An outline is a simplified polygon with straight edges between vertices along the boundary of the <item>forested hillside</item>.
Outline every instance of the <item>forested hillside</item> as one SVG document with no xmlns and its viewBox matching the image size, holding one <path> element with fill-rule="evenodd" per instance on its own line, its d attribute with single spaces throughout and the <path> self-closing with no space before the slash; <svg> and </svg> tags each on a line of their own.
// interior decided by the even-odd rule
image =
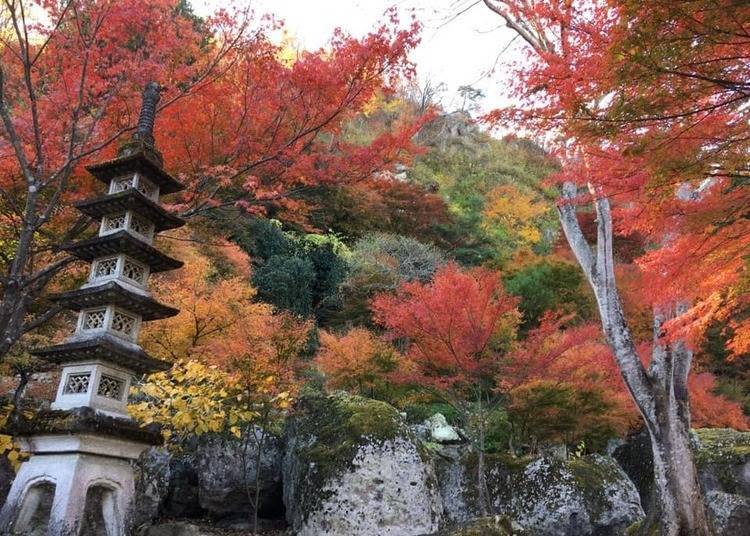
<svg viewBox="0 0 750 536">
<path fill-rule="evenodd" d="M 472 104 L 482 94 L 464 85 L 459 110 L 421 86 L 410 58 L 420 39 L 421 24 L 390 9 L 371 33 L 356 38 L 338 30 L 322 50 L 300 50 L 291 39 L 278 39 L 281 22 L 243 10 L 198 17 L 187 2 L 131 0 L 121 2 L 39 3 L 45 14 L 32 39 L 17 29 L 3 45 L 0 69 L 0 115 L 3 125 L 0 181 L 0 427 L 30 421 L 54 399 L 60 368 L 33 356 L 31 350 L 65 340 L 79 321 L 52 297 L 94 281 L 88 267 L 66 253 L 69 243 L 98 236 L 99 224 L 75 211 L 75 203 L 104 193 L 85 166 L 113 158 L 132 142 L 142 87 L 151 80 L 161 83 L 153 143 L 185 190 L 166 198 L 166 208 L 187 224 L 161 233 L 154 245 L 185 266 L 150 279 L 149 292 L 180 313 L 143 326 L 138 342 L 148 354 L 168 363 L 163 371 L 134 377 L 127 408 L 140 427 L 157 427 L 166 448 L 150 450 L 141 461 L 137 519 L 145 525 L 163 518 L 199 517 L 254 531 L 289 527 L 301 534 L 375 534 L 384 525 L 403 535 L 405 518 L 424 534 L 505 514 L 497 534 L 522 534 L 514 522 L 547 534 L 630 534 L 656 525 L 665 506 L 645 501 L 669 492 L 660 478 L 659 448 L 677 444 L 697 454 L 690 483 L 710 497 L 712 523 L 737 524 L 750 487 L 746 477 L 750 403 L 746 205 L 745 144 L 746 103 L 731 112 L 702 108 L 706 123 L 670 123 L 691 113 L 678 105 L 697 89 L 682 79 L 676 97 L 651 63 L 680 62 L 692 52 L 682 48 L 648 50 L 638 32 L 659 36 L 668 1 L 641 13 L 630 2 L 596 3 L 587 16 L 564 2 L 483 2 L 530 45 L 530 60 L 512 87 L 518 105 L 482 116 Z M 695 37 L 695 53 L 710 58 L 747 46 L 746 24 L 741 44 L 708 44 L 690 33 L 693 19 L 681 12 L 675 16 L 675 44 Z M 0 436 L 7 485 L 26 453 L 11 432 Z M 367 509 L 380 503 L 401 505 L 394 521 L 371 521 Z M 552 505 L 540 499 L 550 488 L 573 501 Z M 357 478 L 389 487 L 374 498 Z M 574 42 L 558 25 L 561 12 L 574 28 Z M 17 7 L 9 6 L 9 22 L 28 24 Z M 639 21 L 633 36 L 613 19 Z M 356 533 L 342 503 L 360 515 Z M 721 28 L 735 24 L 716 14 L 710 23 Z M 719 143 L 727 124 L 735 141 Z M 600 113 L 585 109 L 592 102 L 606 103 Z M 684 131 L 700 131 L 704 147 Z"/>
</svg>

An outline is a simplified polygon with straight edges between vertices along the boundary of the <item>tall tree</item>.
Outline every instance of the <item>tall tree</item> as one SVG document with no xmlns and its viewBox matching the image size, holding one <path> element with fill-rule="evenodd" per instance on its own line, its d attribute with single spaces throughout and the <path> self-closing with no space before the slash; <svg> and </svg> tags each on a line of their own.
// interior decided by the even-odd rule
<svg viewBox="0 0 750 536">
<path fill-rule="evenodd" d="M 748 139 L 747 105 L 748 5 L 711 0 L 642 3 L 625 0 L 547 0 L 540 2 L 484 0 L 528 45 L 531 53 L 513 88 L 523 105 L 517 109 L 493 114 L 494 119 L 511 117 L 533 127 L 558 134 L 564 195 L 558 208 L 565 235 L 595 294 L 604 331 L 627 386 L 642 415 L 652 440 L 656 490 L 646 531 L 658 524 L 664 535 L 711 534 L 689 442 L 690 412 L 688 381 L 693 355 L 688 345 L 671 328 L 684 322 L 686 303 L 693 303 L 693 312 L 704 313 L 708 303 L 717 303 L 743 274 L 748 241 L 746 207 L 748 192 L 744 176 Z M 613 234 L 640 231 L 654 247 L 640 262 L 650 280 L 648 296 L 642 296 L 654 305 L 654 325 L 650 365 L 642 365 L 624 312 L 615 277 Z M 577 205 L 591 202 L 597 219 L 593 249 L 577 220 Z M 587 186 L 582 196 L 577 185 Z"/>
</svg>

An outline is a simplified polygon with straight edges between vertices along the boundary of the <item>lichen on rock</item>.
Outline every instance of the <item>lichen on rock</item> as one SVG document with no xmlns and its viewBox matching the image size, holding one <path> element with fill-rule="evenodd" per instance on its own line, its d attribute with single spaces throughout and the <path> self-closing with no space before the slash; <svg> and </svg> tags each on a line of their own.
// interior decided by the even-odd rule
<svg viewBox="0 0 750 536">
<path fill-rule="evenodd" d="M 567 461 L 545 457 L 533 459 L 514 459 L 507 455 L 488 455 L 487 460 L 487 478 L 493 513 L 509 515 L 527 530 L 536 535 L 622 535 L 627 527 L 644 517 L 636 488 L 612 458 L 594 455 Z M 476 497 L 476 467 L 473 454 L 466 452 L 459 457 L 454 452 L 452 457 L 446 456 L 437 463 L 446 516 L 452 523 L 461 523 L 478 516 Z"/>
<path fill-rule="evenodd" d="M 434 473 L 425 453 L 413 436 L 395 408 L 383 402 L 338 393 L 333 395 L 314 394 L 303 397 L 297 407 L 298 411 L 287 426 L 287 443 L 283 466 L 284 480 L 284 499 L 288 522 L 298 535 L 409 535 L 428 534 L 437 531 L 442 509 Z"/>
</svg>

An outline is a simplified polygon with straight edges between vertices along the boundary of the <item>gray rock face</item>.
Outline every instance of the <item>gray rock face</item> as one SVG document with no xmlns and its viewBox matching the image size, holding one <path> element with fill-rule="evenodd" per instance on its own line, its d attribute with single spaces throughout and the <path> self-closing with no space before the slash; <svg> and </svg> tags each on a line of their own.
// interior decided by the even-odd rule
<svg viewBox="0 0 750 536">
<path fill-rule="evenodd" d="M 724 536 L 743 536 L 748 533 L 750 520 L 750 498 L 735 494 L 730 494 L 718 491 L 709 491 L 705 496 L 705 501 L 715 529 L 717 534 Z"/>
<path fill-rule="evenodd" d="M 699 478 L 704 492 L 715 491 L 722 491 L 726 493 L 750 496 L 750 432 L 741 432 L 729 429 L 699 429 L 694 432 L 697 439 L 696 460 L 699 470 Z"/>
<path fill-rule="evenodd" d="M 281 451 L 278 439 L 272 436 L 264 438 L 263 447 L 259 453 L 260 430 L 256 434 L 251 433 L 240 440 L 217 436 L 209 437 L 199 443 L 195 458 L 195 468 L 198 474 L 200 506 L 212 515 L 223 516 L 239 512 L 252 513 L 254 506 L 247 493 L 255 494 L 256 476 L 260 490 L 259 514 L 264 515 L 276 513 L 281 499 Z"/>
<path fill-rule="evenodd" d="M 182 517 L 195 518 L 207 515 L 214 518 L 248 518 L 253 513 L 253 503 L 247 495 L 254 492 L 258 463 L 256 442 L 252 433 L 247 441 L 233 437 L 209 436 L 191 442 L 180 452 L 175 454 L 160 448 L 150 449 L 143 454 L 137 466 L 137 489 L 136 520 L 138 524 L 152 521 L 160 517 Z M 259 481 L 261 491 L 259 512 L 261 516 L 275 517 L 281 515 L 281 453 L 278 437 L 266 437 L 260 458 Z"/>
<path fill-rule="evenodd" d="M 442 507 L 434 472 L 427 458 L 395 409 L 385 403 L 342 395 L 319 396 L 302 400 L 298 414 L 288 426 L 287 449 L 283 462 L 284 484 L 284 500 L 288 522 L 298 536 L 406 536 L 434 533 L 438 528 Z"/>
<path fill-rule="evenodd" d="M 138 536 L 201 536 L 201 532 L 197 526 L 188 523 L 180 522 L 169 523 L 151 526 L 145 528 L 138 533 Z"/>
<path fill-rule="evenodd" d="M 170 454 L 165 448 L 155 447 L 147 450 L 143 453 L 134 468 L 136 485 L 134 514 L 134 524 L 137 526 L 154 521 L 162 513 L 163 503 L 168 494 L 170 483 Z"/>
<path fill-rule="evenodd" d="M 636 488 L 619 467 L 615 461 L 608 457 L 597 455 L 587 457 L 566 462 L 542 458 L 534 461 L 525 467 L 522 473 L 514 473 L 509 484 L 514 491 L 509 498 L 504 498 L 495 507 L 506 507 L 521 525 L 539 535 L 624 535 L 626 527 L 644 518 L 644 514 Z"/>
<path fill-rule="evenodd" d="M 628 526 L 644 517 L 637 490 L 613 459 L 605 456 L 595 455 L 568 461 L 549 458 L 540 458 L 526 463 L 503 456 L 487 456 L 487 478 L 493 513 L 508 515 L 533 534 L 541 536 L 621 535 Z M 470 453 L 454 450 L 447 459 L 437 465 L 446 518 L 455 523 L 462 523 L 479 516 L 476 486 L 476 456 Z"/>
<path fill-rule="evenodd" d="M 5 456 L 0 456 L 0 505 L 4 504 L 8 493 L 15 477 L 15 473 L 8 460 Z"/>
</svg>

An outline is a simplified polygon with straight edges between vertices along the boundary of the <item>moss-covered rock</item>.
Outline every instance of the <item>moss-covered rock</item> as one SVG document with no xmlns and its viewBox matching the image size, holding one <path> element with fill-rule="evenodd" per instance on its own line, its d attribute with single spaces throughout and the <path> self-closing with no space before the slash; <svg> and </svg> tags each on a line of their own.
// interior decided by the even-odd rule
<svg viewBox="0 0 750 536">
<path fill-rule="evenodd" d="M 426 452 L 421 448 L 395 408 L 383 402 L 338 393 L 333 395 L 313 394 L 302 398 L 287 426 L 287 443 L 283 466 L 285 503 L 288 522 L 298 535 L 394 535 L 427 534 L 437 530 L 442 509 L 435 476 Z"/>
<path fill-rule="evenodd" d="M 750 496 L 750 432 L 741 432 L 731 429 L 696 429 L 695 434 L 696 440 L 696 462 L 698 466 L 701 482 L 704 492 L 715 491 Z"/>
<path fill-rule="evenodd" d="M 505 455 L 488 455 L 486 459 L 488 487 L 494 513 L 509 515 L 534 535 L 613 535 L 624 534 L 627 527 L 644 516 L 637 491 L 622 470 L 612 458 L 596 455 L 566 461 L 552 458 L 515 459 Z M 460 523 L 477 516 L 476 485 L 476 456 L 466 452 L 463 456 L 444 459 L 437 464 L 446 516 L 451 522 Z"/>
</svg>

